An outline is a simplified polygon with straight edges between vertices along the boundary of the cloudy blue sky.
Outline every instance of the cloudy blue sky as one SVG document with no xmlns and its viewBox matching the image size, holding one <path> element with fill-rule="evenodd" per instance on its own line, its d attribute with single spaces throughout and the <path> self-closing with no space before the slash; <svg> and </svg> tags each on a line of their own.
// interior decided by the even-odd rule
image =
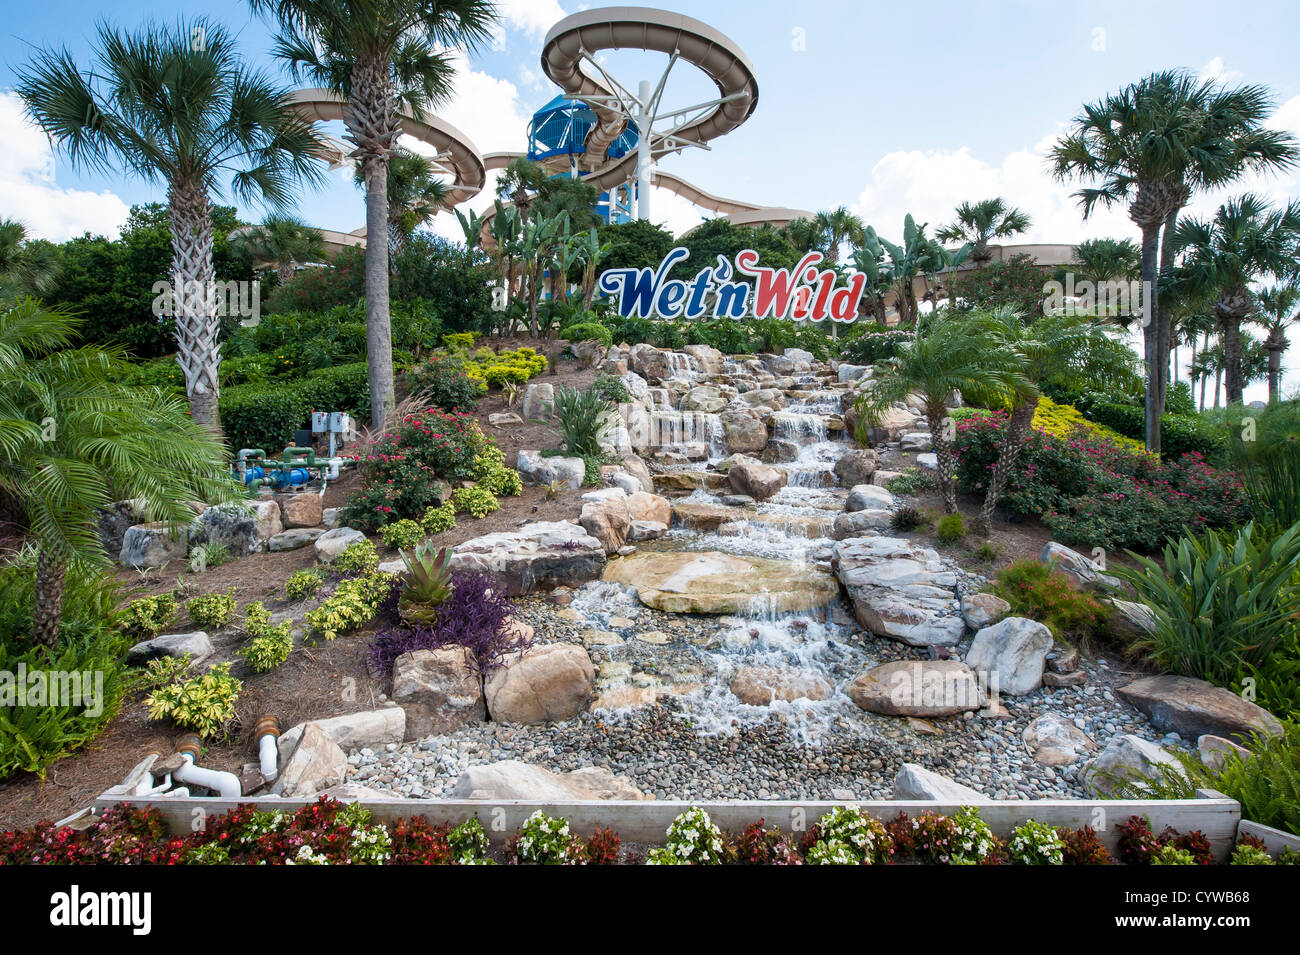
<svg viewBox="0 0 1300 955">
<path fill-rule="evenodd" d="M 1100 235 L 1137 236 L 1122 212 L 1103 213 L 1084 223 L 1068 189 L 1046 175 L 1042 153 L 1082 105 L 1155 69 L 1178 67 L 1229 81 L 1266 84 L 1277 98 L 1273 124 L 1300 134 L 1300 73 L 1295 64 L 1295 37 L 1300 34 L 1300 6 L 1284 2 L 1053 2 L 978 0 L 924 4 L 764 0 L 659 4 L 704 20 L 736 40 L 755 64 L 760 104 L 749 122 L 711 148 L 667 157 L 662 167 L 712 192 L 759 203 L 808 209 L 848 205 L 887 236 L 900 232 L 904 213 L 938 225 L 958 201 L 1000 195 L 1033 216 L 1028 241 L 1069 242 Z M 128 27 L 146 19 L 209 15 L 233 27 L 248 58 L 271 69 L 270 31 L 236 0 L 121 0 L 108 4 L 68 0 L 8 4 L 0 36 L 0 212 L 20 219 L 36 234 L 58 240 L 85 231 L 113 234 L 132 203 L 165 197 L 159 185 L 71 169 L 24 120 L 12 89 L 16 68 L 39 45 L 64 44 L 85 63 L 99 16 Z M 558 18 L 591 5 L 551 0 L 502 0 L 503 27 L 491 46 L 463 58 L 453 102 L 439 114 L 465 132 L 481 152 L 524 148 L 526 119 L 557 92 L 538 66 L 543 36 Z M 363 221 L 362 198 L 341 172 L 324 190 L 302 197 L 298 213 L 321 227 L 350 231 Z M 656 189 L 651 217 L 681 231 L 708 214 Z M 663 57 L 622 52 L 609 55 L 605 64 L 622 81 L 657 77 Z M 1243 185 L 1277 198 L 1300 196 L 1300 172 Z M 667 99 L 683 106 L 708 88 L 686 70 L 675 72 Z M 1212 211 L 1222 195 L 1197 197 L 1192 211 Z M 460 234 L 452 217 L 442 214 L 436 228 L 447 235 Z M 491 203 L 487 189 L 470 207 Z"/>
</svg>

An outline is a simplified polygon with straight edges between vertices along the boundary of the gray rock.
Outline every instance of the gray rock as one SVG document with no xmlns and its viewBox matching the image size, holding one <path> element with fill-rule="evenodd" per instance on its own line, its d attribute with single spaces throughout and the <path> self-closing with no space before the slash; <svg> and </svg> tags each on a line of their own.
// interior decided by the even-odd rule
<svg viewBox="0 0 1300 955">
<path fill-rule="evenodd" d="M 1270 712 L 1230 691 L 1199 679 L 1170 675 L 1141 678 L 1118 689 L 1119 695 L 1144 713 L 1157 728 L 1191 739 L 1206 735 L 1220 736 L 1247 743 L 1255 732 L 1269 737 L 1282 734 L 1282 725 Z"/>
<path fill-rule="evenodd" d="M 119 560 L 124 566 L 136 568 L 153 568 L 186 558 L 188 550 L 187 533 L 178 528 L 173 528 L 163 522 L 152 522 L 130 526 L 124 534 Z"/>
<path fill-rule="evenodd" d="M 252 506 L 255 523 L 254 528 L 257 540 L 264 546 L 266 542 L 283 531 L 280 509 L 278 503 L 273 500 L 257 500 Z"/>
<path fill-rule="evenodd" d="M 196 520 L 190 544 L 213 544 L 223 546 L 234 556 L 243 556 L 258 549 L 263 539 L 259 536 L 258 517 L 250 507 L 234 504 L 223 504 L 207 508 Z"/>
<path fill-rule="evenodd" d="M 981 793 L 913 763 L 902 763 L 894 779 L 892 795 L 893 800 L 925 800 L 949 805 L 966 806 L 988 802 L 989 798 Z"/>
<path fill-rule="evenodd" d="M 603 545 L 580 526 L 569 522 L 533 522 L 516 531 L 491 534 L 463 542 L 455 547 L 452 558 L 453 570 L 473 570 L 497 576 L 512 597 L 560 586 L 576 586 L 600 576 L 604 570 L 605 552 Z"/>
<path fill-rule="evenodd" d="M 368 748 L 377 748 L 389 743 L 401 743 L 406 736 L 405 729 L 406 713 L 400 706 L 386 706 L 378 709 L 355 712 L 295 725 L 279 737 L 278 746 L 282 767 L 299 745 L 307 726 L 314 726 L 345 752 Z"/>
<path fill-rule="evenodd" d="M 282 761 L 280 773 L 272 789 L 273 793 L 289 798 L 306 798 L 344 782 L 348 766 L 346 755 L 339 745 L 315 723 L 308 723 L 302 730 L 289 758 Z"/>
<path fill-rule="evenodd" d="M 953 610 L 956 593 L 957 575 L 947 568 L 936 552 L 904 539 L 884 537 L 859 537 L 840 541 L 834 548 L 835 573 L 849 595 L 857 621 L 873 633 L 915 646 L 953 646 L 965 635 L 965 623 Z"/>
<path fill-rule="evenodd" d="M 1252 755 L 1250 750 L 1232 741 L 1219 736 L 1207 734 L 1201 736 L 1197 741 L 1198 754 L 1203 764 L 1214 772 L 1220 771 L 1230 756 L 1234 756 L 1243 762 Z"/>
<path fill-rule="evenodd" d="M 1051 766 L 1071 765 L 1085 755 L 1097 750 L 1097 744 L 1064 715 L 1049 712 L 1037 718 L 1026 729 L 1022 737 L 1027 751 L 1039 764 Z"/>
<path fill-rule="evenodd" d="M 869 483 L 856 485 L 852 487 L 846 500 L 845 509 L 850 512 L 866 510 L 872 508 L 891 508 L 895 502 L 894 495 L 884 487 Z"/>
<path fill-rule="evenodd" d="M 1157 775 L 1159 766 L 1167 766 L 1182 775 L 1183 771 L 1181 764 L 1172 754 L 1153 743 L 1133 735 L 1113 736 L 1099 756 L 1088 765 L 1083 774 L 1082 780 L 1087 789 L 1098 795 L 1109 796 L 1115 792 L 1116 780 L 1134 783 L 1141 786 L 1140 777 Z"/>
<path fill-rule="evenodd" d="M 996 686 L 999 693 L 1010 695 L 1025 695 L 1041 686 L 1046 656 L 1055 642 L 1049 629 L 1042 624 L 1027 618 L 1008 617 L 996 624 L 981 629 L 975 636 L 965 656 L 966 663 L 977 672 L 987 673 L 990 687 Z"/>
<path fill-rule="evenodd" d="M 317 559 L 326 564 L 332 563 L 348 546 L 366 540 L 364 533 L 356 529 L 348 527 L 341 527 L 332 529 L 321 534 L 315 541 L 315 550 Z"/>
<path fill-rule="evenodd" d="M 506 800 L 565 803 L 598 800 L 641 800 L 653 798 L 644 794 L 628 780 L 600 767 L 587 767 L 564 774 L 557 774 L 535 765 L 512 760 L 469 767 L 456 782 L 450 798 L 499 801 Z"/>
<path fill-rule="evenodd" d="M 408 739 L 448 734 L 466 725 L 483 721 L 487 714 L 481 678 L 475 668 L 472 654 L 466 647 L 451 646 L 433 650 L 419 650 L 400 656 L 394 664 L 392 698 L 406 711 L 405 734 Z"/>
<path fill-rule="evenodd" d="M 844 692 L 861 708 L 870 712 L 891 716 L 946 717 L 980 709 L 987 701 L 974 672 L 963 662 L 951 660 L 898 660 L 872 667 L 862 672 L 850 684 Z"/>
<path fill-rule="evenodd" d="M 842 363 L 838 366 L 837 375 L 837 380 L 842 383 L 848 383 L 855 382 L 870 376 L 872 369 L 870 365 L 855 365 L 846 363 Z"/>
<path fill-rule="evenodd" d="M 1039 558 L 1040 562 L 1054 565 L 1082 588 L 1103 591 L 1119 586 L 1119 581 L 1115 578 L 1105 574 L 1102 567 L 1090 559 L 1054 541 L 1050 541 L 1044 546 Z"/>
<path fill-rule="evenodd" d="M 841 486 L 853 488 L 862 485 L 869 485 L 878 463 L 878 456 L 874 450 L 866 449 L 856 449 L 846 452 L 835 462 L 834 473 Z"/>
<path fill-rule="evenodd" d="M 517 453 L 516 468 L 525 482 L 541 486 L 560 485 L 569 490 L 577 490 L 581 488 L 585 477 L 586 467 L 582 457 L 544 456 L 538 451 L 521 450 Z"/>
<path fill-rule="evenodd" d="M 521 406 L 521 414 L 524 420 L 534 420 L 549 421 L 554 417 L 554 386 L 549 383 L 538 383 L 534 382 L 527 386 Z"/>
<path fill-rule="evenodd" d="M 735 491 L 761 501 L 770 497 L 787 485 L 787 475 L 784 470 L 772 467 L 750 458 L 739 458 L 728 471 L 728 479 L 731 486 Z"/>
<path fill-rule="evenodd" d="M 837 515 L 834 522 L 832 534 L 836 540 L 841 540 L 881 533 L 890 529 L 893 515 L 891 511 L 881 508 L 870 508 Z"/>
<path fill-rule="evenodd" d="M 325 532 L 322 528 L 297 528 L 287 530 L 273 536 L 266 542 L 266 549 L 270 552 L 280 552 L 298 549 L 313 543 Z"/>
<path fill-rule="evenodd" d="M 1010 611 L 1010 604 L 1005 600 L 993 594 L 987 593 L 963 594 L 962 601 L 962 614 L 967 627 L 973 631 L 977 631 L 1001 621 Z"/>
<path fill-rule="evenodd" d="M 932 435 L 927 431 L 913 432 L 904 433 L 900 438 L 900 450 L 904 452 L 927 452 L 932 450 L 933 446 Z"/>
<path fill-rule="evenodd" d="M 178 658 L 188 653 L 192 656 L 194 663 L 199 663 L 211 656 L 215 651 L 208 634 L 202 631 L 191 632 L 161 635 L 134 645 L 127 652 L 127 663 L 131 666 L 142 666 L 150 660 L 164 656 Z"/>
</svg>

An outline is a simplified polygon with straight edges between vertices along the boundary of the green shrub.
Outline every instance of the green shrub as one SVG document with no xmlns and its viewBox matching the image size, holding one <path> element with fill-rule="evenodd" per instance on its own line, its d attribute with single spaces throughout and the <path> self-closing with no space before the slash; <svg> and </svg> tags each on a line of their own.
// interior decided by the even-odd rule
<svg viewBox="0 0 1300 955">
<path fill-rule="evenodd" d="M 1167 544 L 1161 562 L 1139 556 L 1139 569 L 1116 567 L 1109 572 L 1129 584 L 1154 615 L 1155 633 L 1138 644 L 1162 669 L 1239 691 L 1247 678 L 1254 678 L 1258 702 L 1279 715 L 1300 714 L 1300 633 L 1296 624 L 1300 609 L 1300 580 L 1296 577 L 1300 556 L 1300 524 L 1271 540 L 1248 525 L 1234 534 L 1208 531 Z"/>
<path fill-rule="evenodd" d="M 912 468 L 899 476 L 888 481 L 885 486 L 892 494 L 905 496 L 914 495 L 923 491 L 932 490 L 937 487 L 937 479 L 932 475 Z"/>
<path fill-rule="evenodd" d="M 263 673 L 271 671 L 287 660 L 293 648 L 293 642 L 291 632 L 291 621 L 285 621 L 281 624 L 271 628 L 253 639 L 238 651 L 238 655 L 244 658 L 254 672 Z"/>
<path fill-rule="evenodd" d="M 331 565 L 331 569 L 337 573 L 350 575 L 370 573 L 378 566 L 378 555 L 374 544 L 368 540 L 359 540 L 345 547 L 335 558 Z"/>
<path fill-rule="evenodd" d="M 218 630 L 225 626 L 233 616 L 236 608 L 235 589 L 232 585 L 225 594 L 212 593 L 193 598 L 186 603 L 187 614 L 193 623 L 206 630 Z"/>
<path fill-rule="evenodd" d="M 328 641 L 333 641 L 339 634 L 358 629 L 370 621 L 392 590 L 396 577 L 387 573 L 370 572 L 361 576 L 343 580 L 320 606 L 308 612 L 304 617 L 304 622 L 313 633 Z"/>
<path fill-rule="evenodd" d="M 965 528 L 963 516 L 959 513 L 942 516 L 935 525 L 937 539 L 942 543 L 950 543 L 960 540 L 965 534 Z"/>
<path fill-rule="evenodd" d="M 130 682 L 122 659 L 129 642 L 105 630 L 96 635 L 65 640 L 53 650 L 41 646 L 17 645 L 0 638 L 0 672 L 13 674 L 23 667 L 28 676 L 24 697 L 5 697 L 14 693 L 14 684 L 0 685 L 0 781 L 20 772 L 36 773 L 43 779 L 48 765 L 96 739 L 118 712 Z M 33 674 L 61 674 L 60 687 L 66 687 L 69 695 L 56 697 L 42 692 L 43 699 L 36 701 L 37 686 L 49 686 L 48 680 L 33 684 Z"/>
<path fill-rule="evenodd" d="M 602 395 L 569 387 L 561 386 L 555 390 L 554 412 L 558 422 L 566 453 L 577 456 L 599 456 L 601 443 L 606 431 L 610 405 Z"/>
<path fill-rule="evenodd" d="M 423 533 L 430 536 L 456 527 L 455 506 L 449 501 L 443 505 L 427 508 L 420 522 Z"/>
<path fill-rule="evenodd" d="M 499 509 L 500 505 L 492 491 L 484 487 L 477 486 L 457 489 L 452 493 L 451 502 L 458 513 L 469 513 L 473 518 L 480 519 Z"/>
<path fill-rule="evenodd" d="M 144 690 L 146 695 L 156 690 L 170 685 L 187 677 L 192 669 L 193 661 L 191 654 L 185 653 L 178 657 L 162 656 L 149 660 L 139 678 L 139 688 Z"/>
<path fill-rule="evenodd" d="M 387 524 L 380 528 L 380 535 L 385 546 L 391 549 L 398 549 L 409 548 L 424 538 L 424 532 L 419 522 L 409 519 L 403 519 L 391 524 Z"/>
<path fill-rule="evenodd" d="M 519 864 L 542 865 L 561 865 L 572 864 L 583 843 L 571 832 L 567 819 L 548 817 L 542 810 L 537 810 L 527 818 L 521 826 L 512 846 L 514 857 Z"/>
<path fill-rule="evenodd" d="M 340 518 L 349 526 L 367 531 L 404 518 L 420 520 L 430 506 L 445 503 L 448 496 L 448 484 L 474 478 L 476 463 L 492 442 L 480 430 L 472 417 L 464 413 L 428 410 L 408 415 L 383 439 L 375 443 L 360 462 L 364 486 L 350 496 Z"/>
<path fill-rule="evenodd" d="M 891 527 L 900 531 L 911 531 L 927 523 L 925 515 L 916 507 L 912 505 L 903 505 L 892 512 L 890 519 Z"/>
<path fill-rule="evenodd" d="M 370 416 L 368 370 L 365 361 L 309 371 L 305 376 L 283 383 L 238 385 L 221 390 L 219 409 L 228 444 L 234 448 L 260 448 L 272 454 L 291 444 L 294 431 L 308 427 L 312 410 L 344 411 L 363 421 Z"/>
<path fill-rule="evenodd" d="M 596 322 L 580 322 L 562 329 L 559 335 L 560 339 L 572 342 L 597 341 L 607 348 L 612 345 L 613 337 L 609 329 Z"/>
<path fill-rule="evenodd" d="M 176 599 L 170 594 L 159 594 L 133 600 L 123 608 L 121 618 L 121 629 L 127 635 L 138 640 L 146 640 L 158 635 L 166 628 L 175 616 L 177 608 Z"/>
<path fill-rule="evenodd" d="M 590 388 L 591 392 L 600 396 L 607 402 L 614 405 L 626 404 L 632 401 L 631 395 L 622 379 L 618 376 L 604 372 L 597 375 Z"/>
<path fill-rule="evenodd" d="M 1030 618 L 1046 625 L 1056 638 L 1074 643 L 1087 638 L 1104 638 L 1110 634 L 1113 610 L 1093 595 L 1078 588 L 1066 574 L 1048 565 L 1032 559 L 1022 559 L 1010 563 L 998 573 L 992 592 L 1011 604 L 1010 615 Z"/>
<path fill-rule="evenodd" d="M 1216 466 L 1225 463 L 1227 451 L 1227 435 L 1207 420 L 1195 415 L 1173 414 L 1167 412 L 1161 416 L 1161 438 L 1162 456 L 1167 460 L 1176 460 L 1185 453 L 1197 453 Z M 1104 396 L 1090 395 L 1079 401 L 1079 410 L 1089 419 L 1109 427 L 1128 438 L 1143 440 L 1145 433 L 1145 415 L 1142 406 L 1105 400 Z"/>
<path fill-rule="evenodd" d="M 651 849 L 647 856 L 647 865 L 721 865 L 723 861 L 724 845 L 722 832 L 712 821 L 705 810 L 692 806 L 678 815 L 668 827 L 664 846 Z"/>
<path fill-rule="evenodd" d="M 152 693 L 145 701 L 152 719 L 169 718 L 179 726 L 190 729 L 205 739 L 223 731 L 235 717 L 235 704 L 242 689 L 242 682 L 229 674 L 230 663 L 213 665 L 206 673 L 165 686 Z"/>
<path fill-rule="evenodd" d="M 1057 831 L 1050 826 L 1030 819 L 1013 830 L 1008 841 L 1008 855 L 1012 862 L 1027 865 L 1062 865 L 1064 861 L 1064 853 L 1065 845 Z"/>
<path fill-rule="evenodd" d="M 1276 402 L 1264 410 L 1240 409 L 1232 414 L 1231 429 L 1231 458 L 1234 468 L 1241 477 L 1255 526 L 1275 536 L 1300 521 L 1300 402 Z"/>
<path fill-rule="evenodd" d="M 475 458 L 473 469 L 473 479 L 482 487 L 499 496 L 517 496 L 522 493 L 522 479 L 517 470 L 506 467 L 504 453 L 494 444 L 488 443 Z"/>
<path fill-rule="evenodd" d="M 321 574 L 316 569 L 305 569 L 294 572 L 287 580 L 285 586 L 286 594 L 290 600 L 297 601 L 315 594 L 321 585 L 322 579 Z"/>
</svg>

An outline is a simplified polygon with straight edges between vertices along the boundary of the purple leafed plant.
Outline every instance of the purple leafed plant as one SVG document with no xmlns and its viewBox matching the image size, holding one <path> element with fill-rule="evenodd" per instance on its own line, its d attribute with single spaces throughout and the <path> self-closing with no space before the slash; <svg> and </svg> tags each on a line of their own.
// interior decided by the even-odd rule
<svg viewBox="0 0 1300 955">
<path fill-rule="evenodd" d="M 531 641 L 520 638 L 507 628 L 511 613 L 511 605 L 506 597 L 485 574 L 473 572 L 457 572 L 452 575 L 452 593 L 439 608 L 435 623 L 428 627 L 395 626 L 379 631 L 368 649 L 368 664 L 372 672 L 381 675 L 389 675 L 397 658 L 404 653 L 455 645 L 470 649 L 477 671 L 485 674 L 501 665 L 506 654 L 524 651 Z"/>
</svg>

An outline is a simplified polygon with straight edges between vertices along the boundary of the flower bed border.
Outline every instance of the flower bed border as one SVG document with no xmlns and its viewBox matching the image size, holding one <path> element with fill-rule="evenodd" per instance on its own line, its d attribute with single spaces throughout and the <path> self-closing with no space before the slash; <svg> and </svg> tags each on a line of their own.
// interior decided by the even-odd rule
<svg viewBox="0 0 1300 955">
<path fill-rule="evenodd" d="M 540 802 L 521 800 L 359 799 L 372 814 L 374 822 L 388 824 L 400 819 L 422 816 L 432 825 L 462 823 L 474 815 L 482 822 L 493 844 L 505 842 L 535 810 L 567 819 L 574 833 L 585 836 L 609 826 L 625 841 L 661 845 L 668 825 L 682 812 L 693 806 L 703 808 L 720 829 L 737 832 L 762 818 L 767 826 L 795 832 L 808 828 L 834 807 L 852 805 L 882 822 L 890 822 L 901 812 L 913 816 L 929 811 L 953 816 L 964 804 L 927 801 L 841 800 L 837 801 L 729 800 L 681 801 L 677 800 Z M 1147 817 L 1156 833 L 1168 826 L 1185 833 L 1198 829 L 1210 842 L 1217 861 L 1225 862 L 1235 842 L 1241 818 L 1240 803 L 1212 790 L 1199 790 L 1195 800 L 990 800 L 973 803 L 994 834 L 1005 839 L 1013 829 L 1031 818 L 1048 825 L 1072 828 L 1092 826 L 1107 849 L 1115 855 L 1120 824 L 1135 815 Z M 295 811 L 316 800 L 261 797 L 234 800 L 194 797 L 145 799 L 101 796 L 93 804 L 97 813 L 119 804 L 153 808 L 161 813 L 172 834 L 192 833 L 197 811 L 215 817 L 246 804 L 263 811 Z"/>
</svg>

